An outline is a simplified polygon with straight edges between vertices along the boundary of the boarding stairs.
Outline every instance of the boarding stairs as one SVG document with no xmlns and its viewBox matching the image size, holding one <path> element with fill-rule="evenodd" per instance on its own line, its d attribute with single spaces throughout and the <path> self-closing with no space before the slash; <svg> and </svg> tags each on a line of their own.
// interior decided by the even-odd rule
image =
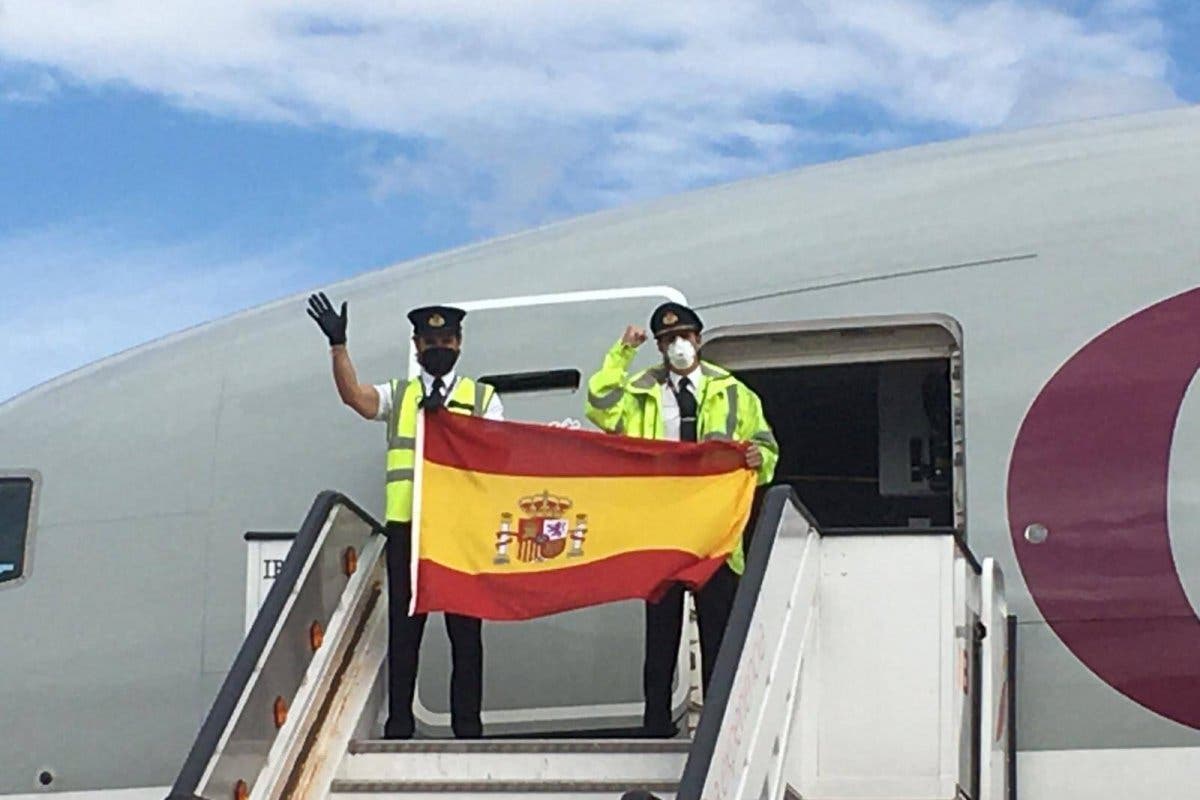
<svg viewBox="0 0 1200 800">
<path fill-rule="evenodd" d="M 536 795 L 540 798 L 558 798 L 615 800 L 634 786 L 664 798 L 674 797 L 691 742 L 687 740 L 589 740 L 538 740 L 447 742 L 414 741 L 408 742 L 368 741 L 352 742 L 331 788 L 331 797 L 341 800 L 377 800 L 381 797 L 479 797 L 502 798 Z"/>
<path fill-rule="evenodd" d="M 681 738 L 512 738 L 485 718 L 485 740 L 418 739 L 400 742 L 378 740 L 385 694 L 386 594 L 381 526 L 350 500 L 331 491 L 319 495 L 266 596 L 168 800 L 265 800 L 277 798 L 422 798 L 456 800 L 516 797 L 617 800 L 631 790 L 667 800 L 794 800 L 1013 800 L 1012 623 L 1006 611 L 1001 573 L 990 559 L 978 564 L 955 531 L 821 531 L 789 487 L 776 487 L 765 498 L 708 698 Z"/>
</svg>

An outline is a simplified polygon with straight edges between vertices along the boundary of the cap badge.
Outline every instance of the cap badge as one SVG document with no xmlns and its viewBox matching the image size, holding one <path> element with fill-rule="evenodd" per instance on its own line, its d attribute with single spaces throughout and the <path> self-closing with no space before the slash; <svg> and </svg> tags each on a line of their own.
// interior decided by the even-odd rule
<svg viewBox="0 0 1200 800">
<path fill-rule="evenodd" d="M 672 311 L 669 311 L 664 314 L 662 322 L 666 325 L 674 325 L 679 321 L 679 317 Z"/>
<path fill-rule="evenodd" d="M 428 322 L 431 327 L 438 328 L 445 326 L 445 319 L 439 314 L 434 313 L 429 319 Z"/>
</svg>

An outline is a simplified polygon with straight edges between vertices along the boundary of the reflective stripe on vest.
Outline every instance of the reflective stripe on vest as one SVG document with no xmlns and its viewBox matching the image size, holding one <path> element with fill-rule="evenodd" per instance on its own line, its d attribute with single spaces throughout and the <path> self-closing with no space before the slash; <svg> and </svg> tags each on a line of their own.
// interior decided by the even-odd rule
<svg viewBox="0 0 1200 800">
<path fill-rule="evenodd" d="M 727 407 L 723 428 L 713 429 L 708 430 L 702 438 L 702 441 L 720 440 L 729 441 L 734 440 L 739 423 L 739 410 L 738 405 L 739 401 L 737 383 L 726 386 L 725 392 Z"/>
<path fill-rule="evenodd" d="M 399 380 L 392 381 L 393 409 L 388 421 L 388 446 L 386 466 L 386 522 L 410 523 L 412 519 L 415 461 L 415 443 L 419 405 L 424 396 L 424 389 L 420 379 L 416 378 L 402 384 Z M 458 378 L 446 399 L 446 408 L 449 412 L 482 416 L 486 410 L 494 393 L 493 387 L 465 378 Z"/>
</svg>

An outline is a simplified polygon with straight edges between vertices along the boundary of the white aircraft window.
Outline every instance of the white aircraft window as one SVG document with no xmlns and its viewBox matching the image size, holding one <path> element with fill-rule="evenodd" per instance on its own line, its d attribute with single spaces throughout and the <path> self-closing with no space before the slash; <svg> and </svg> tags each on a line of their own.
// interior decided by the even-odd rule
<svg viewBox="0 0 1200 800">
<path fill-rule="evenodd" d="M 0 585 L 18 580 L 25 575 L 29 540 L 35 483 L 32 477 L 1 477 L 0 482 Z"/>
</svg>

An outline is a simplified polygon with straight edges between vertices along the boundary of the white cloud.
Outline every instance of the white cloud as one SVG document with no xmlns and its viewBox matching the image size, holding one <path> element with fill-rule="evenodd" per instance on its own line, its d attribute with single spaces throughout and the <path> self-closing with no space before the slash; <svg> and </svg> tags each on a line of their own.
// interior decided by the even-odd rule
<svg viewBox="0 0 1200 800">
<path fill-rule="evenodd" d="M 815 145 L 865 140 L 906 141 L 905 129 L 932 123 L 971 130 L 1139 110 L 1177 102 L 1165 79 L 1168 63 L 1154 4 L 1141 0 L 1077 3 L 1073 13 L 1030 1 L 861 0 L 653 3 L 618 0 L 472 2 L 353 0 L 213 0 L 203 3 L 164 0 L 150 7 L 139 0 L 1 0 L 0 56 L 46 67 L 89 86 L 124 85 L 168 98 L 182 106 L 224 115 L 303 124 L 328 124 L 388 134 L 413 145 L 368 166 L 378 192 L 423 194 L 463 204 L 477 229 L 507 229 L 561 214 L 791 166 L 806 161 Z M 887 130 L 837 129 L 804 113 L 836 104 L 862 104 L 885 113 Z M 790 117 L 775 112 L 781 104 L 801 109 Z"/>
<path fill-rule="evenodd" d="M 133 346 L 303 288 L 312 280 L 299 245 L 259 257 L 223 258 L 209 243 L 199 242 L 170 246 L 132 246 L 112 240 L 102 232 L 55 228 L 0 239 L 0 285 L 3 289 L 3 334 L 0 338 L 0 402 L 45 380 Z"/>
</svg>

